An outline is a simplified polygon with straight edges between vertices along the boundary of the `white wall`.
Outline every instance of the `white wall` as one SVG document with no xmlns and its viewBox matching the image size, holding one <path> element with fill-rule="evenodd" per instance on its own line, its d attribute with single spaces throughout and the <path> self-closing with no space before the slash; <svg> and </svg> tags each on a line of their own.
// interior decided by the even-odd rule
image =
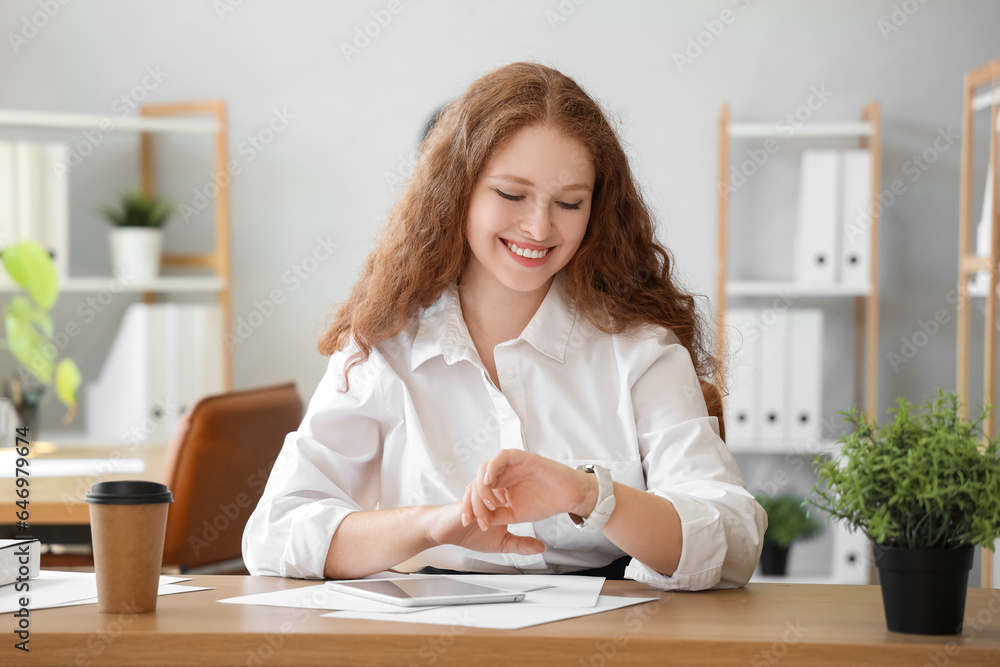
<svg viewBox="0 0 1000 667">
<path fill-rule="evenodd" d="M 832 94 L 814 114 L 814 121 L 854 120 L 869 100 L 881 101 L 883 118 L 883 185 L 902 179 L 908 191 L 886 210 L 882 229 L 882 302 L 879 405 L 883 412 L 898 394 L 920 402 L 938 387 L 955 387 L 955 306 L 946 297 L 955 284 L 960 146 L 955 142 L 916 181 L 904 167 L 911 157 L 931 147 L 939 131 L 960 130 L 962 73 L 999 56 L 1000 4 L 973 0 L 711 1 L 488 2 L 400 0 L 401 11 L 349 63 L 341 48 L 390 4 L 386 1 L 341 3 L 297 0 L 287 2 L 78 0 L 62 7 L 35 34 L 24 26 L 56 0 L 17 0 L 0 3 L 0 107 L 113 113 L 115 100 L 141 83 L 148 67 L 163 73 L 147 95 L 153 101 L 223 98 L 229 104 L 232 155 L 244 168 L 233 184 L 234 316 L 244 318 L 275 289 L 287 299 L 234 353 L 235 385 L 240 389 L 294 378 L 304 398 L 310 396 L 326 365 L 314 346 L 333 304 L 344 298 L 394 196 L 386 177 L 403 170 L 429 115 L 479 74 L 501 64 L 529 57 L 569 73 L 622 120 L 622 135 L 682 273 L 695 292 L 714 296 L 716 125 L 720 104 L 729 101 L 736 120 L 775 121 L 804 103 L 815 86 Z M 94 275 L 107 272 L 106 226 L 94 209 L 137 181 L 137 138 L 108 135 L 72 174 L 73 272 Z M 733 263 L 733 271 L 759 276 L 791 265 L 776 249 L 790 248 L 789 229 L 796 193 L 767 187 L 795 169 L 796 152 L 780 151 L 734 213 L 734 243 L 751 250 Z M 192 204 L 192 189 L 205 187 L 211 165 L 207 140 L 169 139 L 159 164 L 161 189 L 178 201 Z M 81 320 L 78 295 L 63 295 L 56 321 L 78 320 L 85 332 L 64 350 L 81 364 L 86 379 L 95 377 L 128 297 L 120 296 L 90 324 Z M 853 401 L 844 355 L 851 355 L 852 310 L 845 304 L 831 309 L 827 335 L 838 336 L 825 408 L 829 417 Z M 212 239 L 210 210 L 185 221 L 175 218 L 168 229 L 168 248 L 190 250 Z M 910 362 L 894 369 L 887 358 L 942 307 L 952 318 Z M 289 272 L 317 249 L 317 238 L 329 236 L 340 247 L 296 288 Z M 293 118 L 253 159 L 239 148 L 272 120 L 275 108 Z M 690 64 L 679 67 L 673 58 L 713 24 L 718 33 Z M 54 425 L 62 411 L 52 400 L 42 424 Z M 30 35 L 27 41 L 12 46 L 11 33 Z M 727 9 L 736 20 L 712 24 Z M 74 143 L 84 139 L 77 131 L 60 136 Z M 51 136 L 25 130 L 17 136 Z"/>
</svg>

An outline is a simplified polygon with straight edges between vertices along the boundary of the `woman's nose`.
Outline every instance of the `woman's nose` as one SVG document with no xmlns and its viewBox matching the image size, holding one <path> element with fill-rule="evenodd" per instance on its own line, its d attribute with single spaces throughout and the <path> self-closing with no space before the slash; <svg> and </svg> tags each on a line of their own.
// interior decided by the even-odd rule
<svg viewBox="0 0 1000 667">
<path fill-rule="evenodd" d="M 552 229 L 549 207 L 543 203 L 534 200 L 529 207 L 525 215 L 519 222 L 519 230 L 526 235 L 537 241 L 545 240 L 549 237 Z"/>
</svg>

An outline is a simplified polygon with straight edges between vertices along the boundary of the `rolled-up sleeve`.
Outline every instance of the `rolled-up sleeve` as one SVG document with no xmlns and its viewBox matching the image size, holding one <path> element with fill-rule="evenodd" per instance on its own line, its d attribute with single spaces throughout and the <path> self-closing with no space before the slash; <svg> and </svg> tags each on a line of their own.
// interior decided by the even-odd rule
<svg viewBox="0 0 1000 667">
<path fill-rule="evenodd" d="M 644 341 L 647 350 L 631 391 L 639 448 L 648 492 L 671 501 L 680 519 L 682 535 L 682 551 L 676 571 L 667 576 L 633 558 L 624 573 L 627 577 L 667 590 L 694 590 L 739 587 L 747 584 L 759 559 L 767 520 L 765 512 L 744 486 L 739 469 L 719 433 L 718 420 L 709 415 L 690 354 L 671 331 Z"/>
<path fill-rule="evenodd" d="M 332 355 L 325 374 L 311 400 L 300 427 L 287 435 L 257 506 L 245 526 L 242 545 L 244 561 L 250 574 L 302 578 L 322 578 L 327 554 L 333 535 L 344 518 L 353 511 L 376 509 L 380 494 L 380 471 L 383 439 L 388 420 L 381 389 L 388 366 L 374 349 L 368 361 L 351 370 L 349 391 L 342 394 L 344 364 L 354 349 L 353 345 Z"/>
</svg>

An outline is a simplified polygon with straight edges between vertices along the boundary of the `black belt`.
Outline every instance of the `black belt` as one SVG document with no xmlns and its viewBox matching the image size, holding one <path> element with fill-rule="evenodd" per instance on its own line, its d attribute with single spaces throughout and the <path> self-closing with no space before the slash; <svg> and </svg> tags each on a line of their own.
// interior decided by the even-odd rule
<svg viewBox="0 0 1000 667">
<path fill-rule="evenodd" d="M 587 576 L 604 577 L 609 580 L 625 580 L 624 574 L 626 567 L 631 560 L 631 556 L 627 555 L 617 559 L 606 566 L 571 572 L 564 572 L 563 574 L 582 576 Z M 459 571 L 426 566 L 415 573 L 418 574 L 437 574 L 450 575 L 473 574 L 505 574 L 496 572 L 483 572 Z"/>
</svg>

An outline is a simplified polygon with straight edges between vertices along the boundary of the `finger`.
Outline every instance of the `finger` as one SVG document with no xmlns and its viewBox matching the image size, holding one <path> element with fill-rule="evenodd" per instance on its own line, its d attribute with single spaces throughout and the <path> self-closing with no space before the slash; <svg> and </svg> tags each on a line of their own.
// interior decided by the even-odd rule
<svg viewBox="0 0 1000 667">
<path fill-rule="evenodd" d="M 490 486 L 483 484 L 481 480 L 478 480 L 475 485 L 475 490 L 486 506 L 491 511 L 495 511 L 498 507 L 503 507 L 507 505 L 507 500 L 500 489 L 496 489 Z"/>
<path fill-rule="evenodd" d="M 472 523 L 473 519 L 473 513 L 471 500 L 472 490 L 472 486 L 470 483 L 466 488 L 461 504 L 461 520 L 463 527 L 466 527 Z"/>
<path fill-rule="evenodd" d="M 485 504 L 478 490 L 479 482 L 482 480 L 477 480 L 476 483 L 468 485 L 472 488 L 471 497 L 472 508 L 475 520 L 477 521 L 481 530 L 486 531 L 489 525 L 491 517 L 489 508 Z M 480 466 L 480 475 L 484 467 Z"/>
<path fill-rule="evenodd" d="M 542 553 L 545 549 L 545 544 L 536 538 L 525 536 L 519 536 L 508 532 L 501 538 L 500 553 L 515 553 L 523 555 L 532 555 Z"/>
<path fill-rule="evenodd" d="M 485 462 L 480 465 L 478 476 L 474 481 L 475 491 L 480 497 L 487 508 L 492 512 L 505 504 L 504 498 L 496 494 L 491 486 L 485 483 L 488 462 Z"/>
</svg>

